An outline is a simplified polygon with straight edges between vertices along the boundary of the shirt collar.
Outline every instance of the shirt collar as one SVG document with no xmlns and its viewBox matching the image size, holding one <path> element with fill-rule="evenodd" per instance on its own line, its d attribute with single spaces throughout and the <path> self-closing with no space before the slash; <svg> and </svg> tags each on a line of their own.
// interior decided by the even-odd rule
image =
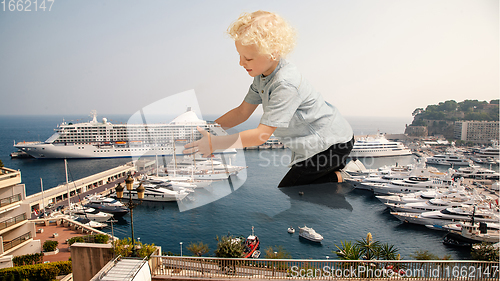
<svg viewBox="0 0 500 281">
<path fill-rule="evenodd" d="M 260 78 L 261 80 L 267 82 L 271 80 L 275 75 L 282 67 L 285 63 L 285 61 L 284 59 L 280 59 L 278 64 L 274 70 L 270 75 L 266 76 L 263 76 L 261 73 Z"/>
</svg>

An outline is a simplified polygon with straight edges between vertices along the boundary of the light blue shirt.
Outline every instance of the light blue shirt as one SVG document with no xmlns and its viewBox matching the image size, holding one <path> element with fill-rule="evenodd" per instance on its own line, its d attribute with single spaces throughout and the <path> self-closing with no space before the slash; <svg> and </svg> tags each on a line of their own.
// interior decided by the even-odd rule
<svg viewBox="0 0 500 281">
<path fill-rule="evenodd" d="M 328 149 L 331 145 L 350 141 L 354 135 L 351 126 L 341 115 L 337 108 L 325 101 L 321 95 L 302 76 L 295 66 L 282 58 L 275 70 L 269 76 L 256 76 L 244 100 L 251 104 L 262 104 L 264 113 L 259 123 L 277 128 L 273 134 L 293 152 L 290 166 L 296 163 L 307 159 L 318 153 Z"/>
</svg>

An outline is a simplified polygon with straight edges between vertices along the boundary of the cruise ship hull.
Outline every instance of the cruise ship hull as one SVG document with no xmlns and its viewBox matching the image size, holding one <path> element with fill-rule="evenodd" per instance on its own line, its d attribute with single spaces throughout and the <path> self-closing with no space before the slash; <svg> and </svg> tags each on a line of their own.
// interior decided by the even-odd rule
<svg viewBox="0 0 500 281">
<path fill-rule="evenodd" d="M 393 150 L 389 149 L 383 150 L 385 149 L 380 149 L 380 151 L 365 151 L 361 150 L 353 149 L 348 157 L 352 158 L 356 158 L 375 157 L 388 157 L 403 156 L 412 155 L 412 153 L 409 149 L 405 149 Z"/>
<path fill-rule="evenodd" d="M 41 159 L 65 158 L 69 159 L 73 158 L 77 159 L 94 158 L 118 158 L 131 157 L 154 156 L 169 156 L 173 155 L 174 149 L 167 147 L 148 147 L 146 146 L 130 148 L 124 148 L 112 146 L 106 147 L 102 147 L 86 144 L 65 144 L 67 145 L 40 143 L 17 143 L 15 147 L 24 151 L 33 157 Z M 183 146 L 176 146 L 176 155 L 182 155 Z"/>
</svg>

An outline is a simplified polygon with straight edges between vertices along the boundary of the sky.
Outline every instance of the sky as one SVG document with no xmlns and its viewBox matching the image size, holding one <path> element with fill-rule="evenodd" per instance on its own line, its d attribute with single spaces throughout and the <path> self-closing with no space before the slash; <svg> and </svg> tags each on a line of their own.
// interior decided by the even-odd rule
<svg viewBox="0 0 500 281">
<path fill-rule="evenodd" d="M 201 112 L 205 115 L 223 114 L 241 103 L 253 79 L 242 69 L 233 41 L 225 33 L 226 29 L 241 13 L 262 10 L 274 12 L 286 19 L 297 31 L 297 46 L 288 58 L 324 97 L 346 116 L 366 116 L 409 117 L 414 109 L 452 99 L 459 102 L 467 99 L 490 100 L 499 98 L 499 0 L 405 0 L 241 1 L 180 1 L 78 0 L 68 1 L 47 2 L 45 11 L 30 5 L 31 11 L 9 11 L 8 1 L 0 5 L 0 115 L 49 115 L 80 114 L 87 116 L 92 109 L 100 114 L 131 114 L 158 101 L 181 92 L 194 90 Z"/>
</svg>

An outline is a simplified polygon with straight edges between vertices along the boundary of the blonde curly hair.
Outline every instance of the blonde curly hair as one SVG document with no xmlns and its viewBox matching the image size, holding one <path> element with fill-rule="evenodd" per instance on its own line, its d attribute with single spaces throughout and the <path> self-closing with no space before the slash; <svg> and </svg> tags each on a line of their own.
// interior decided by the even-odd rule
<svg viewBox="0 0 500 281">
<path fill-rule="evenodd" d="M 243 45 L 249 45 L 256 44 L 257 47 L 260 53 L 270 55 L 272 59 L 277 59 L 277 57 L 284 57 L 292 51 L 295 45 L 295 30 L 282 18 L 278 15 L 274 13 L 259 10 L 252 13 L 243 13 L 236 21 L 231 24 L 227 30 L 227 33 L 233 40 L 238 41 Z"/>
</svg>

